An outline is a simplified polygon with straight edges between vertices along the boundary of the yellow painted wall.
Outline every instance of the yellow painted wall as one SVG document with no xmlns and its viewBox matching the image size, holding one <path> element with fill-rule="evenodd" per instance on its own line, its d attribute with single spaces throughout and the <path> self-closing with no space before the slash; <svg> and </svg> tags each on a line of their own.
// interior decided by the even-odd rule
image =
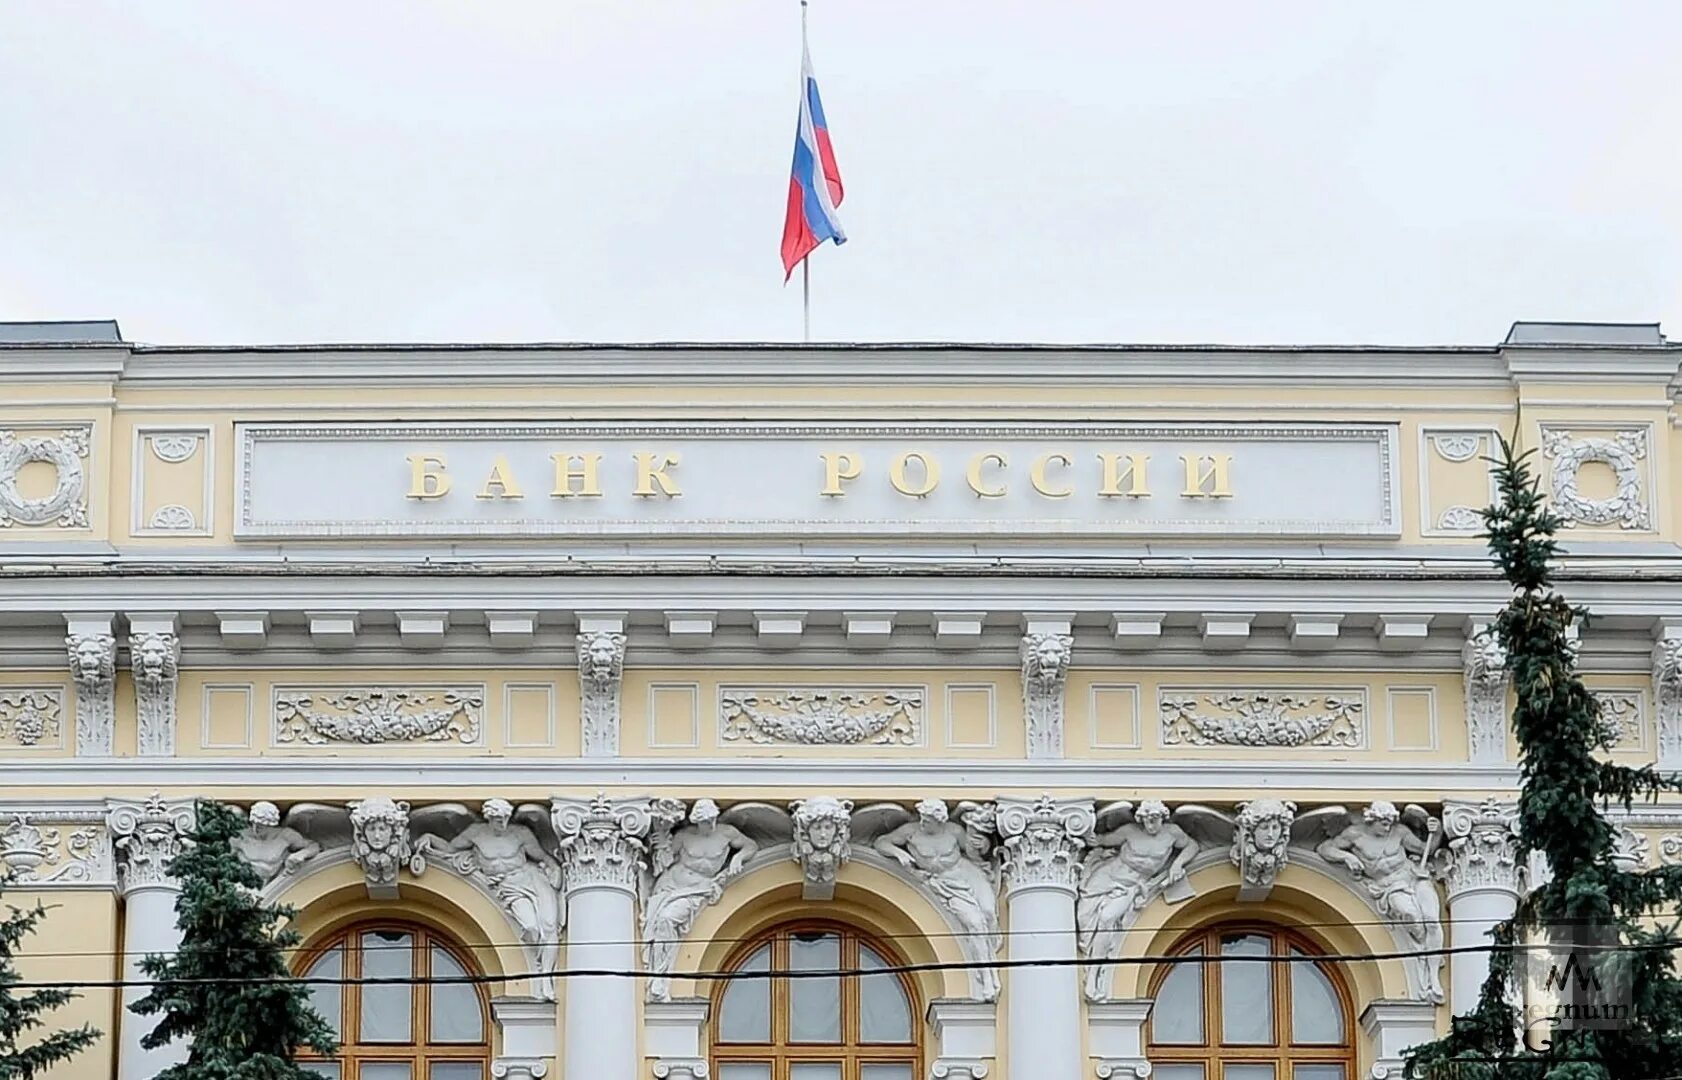
<svg viewBox="0 0 1682 1080">
<path fill-rule="evenodd" d="M 118 921 L 115 894 L 109 890 L 37 890 L 15 889 L 6 891 L 0 903 L 28 910 L 38 901 L 50 909 L 33 936 L 26 938 L 20 951 L 19 971 L 24 981 L 110 981 L 120 976 Z M 51 1080 L 106 1080 L 115 1074 L 116 1041 L 110 1034 L 116 1030 L 118 999 L 113 989 L 78 990 L 79 997 L 49 1015 L 48 1022 L 55 1031 L 90 1024 L 106 1035 L 91 1047 L 45 1074 Z"/>
</svg>

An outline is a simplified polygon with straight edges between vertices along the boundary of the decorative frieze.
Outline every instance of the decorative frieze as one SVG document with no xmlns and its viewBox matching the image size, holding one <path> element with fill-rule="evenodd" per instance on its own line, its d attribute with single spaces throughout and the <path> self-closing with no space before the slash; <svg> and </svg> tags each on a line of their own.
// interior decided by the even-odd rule
<svg viewBox="0 0 1682 1080">
<path fill-rule="evenodd" d="M 604 793 L 589 799 L 557 798 L 552 801 L 552 822 L 557 835 L 567 891 L 596 887 L 608 887 L 637 893 L 641 874 L 641 855 L 651 823 L 651 803 L 647 797 L 609 799 Z"/>
<path fill-rule="evenodd" d="M 1450 903 L 1461 893 L 1477 890 L 1495 890 L 1519 895 L 1523 891 L 1525 873 L 1517 858 L 1517 805 L 1489 798 L 1480 803 L 1450 802 L 1445 804 L 1443 822 L 1449 858 L 1445 872 Z"/>
<path fill-rule="evenodd" d="M 1493 632 L 1486 627 L 1475 627 L 1464 645 L 1462 654 L 1466 721 L 1471 762 L 1482 764 L 1500 763 L 1506 759 L 1508 723 L 1506 704 L 1509 679 L 1506 653 Z"/>
<path fill-rule="evenodd" d="M 0 686 L 0 745 L 26 749 L 55 749 L 63 746 L 64 695 L 62 688 L 46 686 Z"/>
<path fill-rule="evenodd" d="M 109 757 L 114 753 L 114 697 L 116 641 L 110 630 L 110 616 L 98 619 L 72 620 L 66 642 L 70 671 L 76 693 L 76 756 Z"/>
<path fill-rule="evenodd" d="M 1616 526 L 1625 530 L 1651 530 L 1651 515 L 1644 489 L 1644 461 L 1649 453 L 1647 428 L 1630 428 L 1608 433 L 1608 437 L 1577 437 L 1571 429 L 1542 425 L 1543 451 L 1551 466 L 1551 507 L 1569 525 Z M 1581 466 L 1593 462 L 1609 466 L 1615 479 L 1615 491 L 1605 498 L 1590 498 L 1582 493 L 1579 481 Z"/>
<path fill-rule="evenodd" d="M 618 757 L 620 738 L 621 691 L 626 640 L 625 633 L 608 630 L 594 630 L 577 634 L 576 642 L 581 701 L 583 755 L 587 757 Z"/>
<path fill-rule="evenodd" d="M 16 812 L 0 811 L 0 885 L 29 888 L 107 886 L 115 885 L 115 861 L 111 839 L 101 814 L 92 810 L 32 809 Z"/>
<path fill-rule="evenodd" d="M 168 628 L 140 628 L 142 620 L 134 620 L 129 639 L 130 661 L 135 686 L 138 720 L 138 751 L 141 756 L 173 756 L 175 749 L 178 674 L 180 646 L 172 618 L 165 623 Z"/>
<path fill-rule="evenodd" d="M 57 435 L 39 434 L 25 435 L 16 430 L 0 428 L 0 529 L 16 525 L 85 529 L 89 527 L 89 506 L 84 459 L 89 458 L 91 427 L 85 426 L 63 427 Z M 22 492 L 19 479 L 25 467 L 36 462 L 53 468 L 55 475 L 53 490 L 42 496 L 26 497 Z"/>
<path fill-rule="evenodd" d="M 753 689 L 726 687 L 720 689 L 720 733 L 725 741 L 744 741 L 763 745 L 848 746 L 853 745 L 920 746 L 924 736 L 924 691 L 921 687 Z"/>
<path fill-rule="evenodd" d="M 1021 671 L 1027 732 L 1027 754 L 1030 759 L 1061 758 L 1064 754 L 1065 692 L 1068 672 L 1072 656 L 1072 635 L 1066 632 L 1041 631 L 1025 633 L 1020 645 Z"/>
<path fill-rule="evenodd" d="M 106 821 L 118 861 L 118 878 L 124 893 L 146 888 L 176 888 L 177 884 L 168 872 L 168 864 L 184 850 L 194 825 L 194 810 L 192 800 L 165 800 L 156 791 L 142 803 L 109 800 Z"/>
<path fill-rule="evenodd" d="M 1237 746 L 1257 748 L 1298 748 L 1359 749 L 1367 744 L 1366 706 L 1365 691 L 1358 688 L 1327 691 L 1285 689 L 1275 690 L 1189 690 L 1164 688 L 1159 697 L 1162 743 L 1167 746 Z"/>
<path fill-rule="evenodd" d="M 314 689 L 275 687 L 273 700 L 275 743 L 315 746 L 334 744 L 399 744 L 456 743 L 476 746 L 482 739 L 484 689 L 483 685 L 440 688 L 403 688 L 385 687 Z"/>
<path fill-rule="evenodd" d="M 1610 749 L 1624 751 L 1640 751 L 1649 747 L 1648 722 L 1645 696 L 1639 690 L 1595 690 L 1594 696 L 1598 702 L 1605 743 Z"/>
</svg>

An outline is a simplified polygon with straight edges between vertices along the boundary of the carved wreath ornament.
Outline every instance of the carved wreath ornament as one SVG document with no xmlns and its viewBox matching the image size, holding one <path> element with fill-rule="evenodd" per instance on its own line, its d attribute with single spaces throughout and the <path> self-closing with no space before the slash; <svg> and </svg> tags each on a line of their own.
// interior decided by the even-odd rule
<svg viewBox="0 0 1682 1080">
<path fill-rule="evenodd" d="M 727 692 L 721 695 L 722 738 L 731 741 L 744 739 L 758 744 L 787 743 L 806 745 L 916 745 L 920 738 L 921 692 L 895 691 L 791 690 L 772 694 Z"/>
<path fill-rule="evenodd" d="M 1647 456 L 1646 434 L 1639 430 L 1619 431 L 1611 438 L 1574 439 L 1566 431 L 1550 430 L 1545 433 L 1545 452 L 1552 465 L 1552 500 L 1555 508 L 1567 522 L 1594 525 L 1618 524 L 1623 529 L 1642 530 L 1651 529 L 1649 510 L 1641 498 L 1641 460 Z M 1589 462 L 1604 463 L 1614 472 L 1616 493 L 1605 499 L 1590 499 L 1579 490 L 1579 470 Z"/>
<path fill-rule="evenodd" d="M 427 692 L 375 689 L 358 689 L 323 698 L 319 708 L 311 693 L 279 693 L 275 698 L 276 742 L 321 745 L 333 742 L 372 744 L 421 741 L 475 743 L 480 738 L 483 698 L 481 692 L 458 690 Z"/>
<path fill-rule="evenodd" d="M 1287 693 L 1243 693 L 1166 696 L 1161 700 L 1162 742 L 1166 745 L 1229 745 L 1255 747 L 1315 747 L 1352 748 L 1364 744 L 1364 703 L 1359 696 L 1303 696 Z"/>
<path fill-rule="evenodd" d="M 85 477 L 81 460 L 89 455 L 89 432 L 80 428 L 64 430 L 59 436 L 19 438 L 13 430 L 0 429 L 0 528 L 16 524 L 34 526 L 54 524 L 70 528 L 84 528 L 89 525 Z M 44 463 L 52 466 L 57 474 L 54 490 L 46 495 L 34 498 L 25 498 L 18 485 L 23 468 L 32 463 Z"/>
</svg>

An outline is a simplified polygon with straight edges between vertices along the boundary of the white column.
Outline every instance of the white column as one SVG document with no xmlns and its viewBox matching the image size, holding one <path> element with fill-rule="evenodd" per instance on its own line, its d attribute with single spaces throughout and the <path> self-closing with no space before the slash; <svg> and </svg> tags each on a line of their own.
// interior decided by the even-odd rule
<svg viewBox="0 0 1682 1080">
<path fill-rule="evenodd" d="M 1013 961 L 1052 960 L 1069 961 L 1077 956 L 1075 906 L 1078 858 L 1093 830 L 1094 817 L 1092 800 L 1041 798 L 1037 800 L 1002 798 L 997 801 L 997 826 L 1003 840 L 1009 931 L 1008 958 Z M 1082 1080 L 1086 1071 L 1082 1060 L 1080 968 L 1070 965 L 1009 968 L 1007 1076 L 1047 1080 Z"/>
<path fill-rule="evenodd" d="M 591 800 L 556 798 L 551 809 L 564 863 L 567 911 L 566 967 L 570 970 L 587 969 L 630 971 L 638 969 L 636 902 L 641 875 L 640 844 L 649 827 L 649 798 L 609 799 L 600 794 Z M 639 1080 L 636 979 L 615 976 L 571 977 L 565 988 L 565 1020 L 562 1080 Z"/>
<path fill-rule="evenodd" d="M 124 906 L 124 980 L 144 980 L 138 964 L 148 953 L 176 953 L 182 940 L 174 912 L 180 884 L 167 873 L 167 865 L 183 849 L 183 839 L 193 826 L 193 803 L 189 800 L 165 802 L 156 792 L 143 803 L 108 801 L 107 822 L 118 858 L 118 879 Z M 129 1011 L 128 1006 L 148 993 L 148 988 L 131 986 L 123 989 L 123 1010 L 119 1018 L 118 1080 L 150 1080 L 163 1069 L 186 1060 L 188 1045 L 180 1041 L 150 1051 L 141 1045 L 141 1039 L 153 1029 L 161 1017 L 156 1014 L 143 1017 Z"/>
<path fill-rule="evenodd" d="M 1523 876 L 1517 863 L 1516 806 L 1490 798 L 1479 804 L 1450 801 L 1444 803 L 1444 828 L 1450 860 L 1447 877 L 1451 948 L 1457 949 L 1490 944 L 1489 933 L 1497 923 L 1513 916 L 1520 896 Z M 1454 1014 L 1463 1014 L 1475 1007 L 1490 966 L 1490 953 L 1468 952 L 1451 954 L 1450 1003 Z"/>
</svg>

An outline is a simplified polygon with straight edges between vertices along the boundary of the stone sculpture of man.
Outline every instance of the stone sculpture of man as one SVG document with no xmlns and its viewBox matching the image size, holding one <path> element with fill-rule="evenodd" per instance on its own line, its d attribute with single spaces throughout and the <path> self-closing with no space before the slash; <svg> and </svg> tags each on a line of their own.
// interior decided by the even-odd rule
<svg viewBox="0 0 1682 1080">
<path fill-rule="evenodd" d="M 710 798 L 695 802 L 687 826 L 654 836 L 654 879 L 644 908 L 643 933 L 647 966 L 650 972 L 648 997 L 658 1002 L 669 999 L 669 974 L 675 962 L 678 948 L 700 911 L 720 898 L 724 887 L 758 851 L 758 844 L 733 826 L 719 821 L 719 808 Z"/>
<path fill-rule="evenodd" d="M 1167 807 L 1159 800 L 1145 800 L 1131 820 L 1108 832 L 1094 835 L 1078 886 L 1077 921 L 1081 951 L 1090 960 L 1111 960 L 1118 954 L 1125 924 L 1161 888 L 1184 880 L 1187 867 L 1200 846 L 1169 818 Z M 1109 965 L 1094 963 L 1084 968 L 1085 991 L 1090 1001 L 1102 1000 Z"/>
<path fill-rule="evenodd" d="M 435 852 L 465 856 L 519 925 L 521 940 L 537 952 L 537 967 L 542 973 L 558 970 L 562 917 L 559 896 L 563 872 L 558 861 L 544 849 L 530 826 L 512 822 L 513 806 L 505 800 L 495 797 L 483 803 L 482 821 L 474 822 L 448 842 L 433 834 L 424 834 L 414 842 L 417 852 Z M 539 997 L 553 1000 L 553 977 L 541 976 L 536 980 Z"/>
<path fill-rule="evenodd" d="M 955 918 L 970 940 L 966 950 L 971 956 L 996 957 L 1002 942 L 998 913 L 996 883 L 981 863 L 983 841 L 964 826 L 950 820 L 945 802 L 927 798 L 916 805 L 917 820 L 901 825 L 877 839 L 873 846 L 878 853 L 917 873 Z M 983 1000 L 996 998 L 999 987 L 996 969 L 990 966 L 978 970 Z"/>
<path fill-rule="evenodd" d="M 1441 824 L 1417 807 L 1409 807 L 1410 821 L 1417 819 L 1426 827 L 1424 839 L 1408 827 L 1397 828 L 1401 816 L 1393 803 L 1378 800 L 1368 807 L 1361 820 L 1350 822 L 1346 827 L 1317 846 L 1317 853 L 1329 862 L 1344 868 L 1366 889 L 1381 914 L 1403 929 L 1416 948 L 1431 951 L 1442 945 L 1439 897 L 1425 866 Z M 1440 979 L 1441 955 L 1423 955 L 1412 959 L 1427 997 L 1436 1002 L 1444 999 Z"/>
<path fill-rule="evenodd" d="M 292 828 L 282 825 L 278 808 L 272 802 L 260 801 L 250 807 L 247 827 L 231 840 L 231 846 L 257 873 L 265 886 L 283 874 L 296 872 L 300 866 L 321 851 L 320 845 Z"/>
</svg>

